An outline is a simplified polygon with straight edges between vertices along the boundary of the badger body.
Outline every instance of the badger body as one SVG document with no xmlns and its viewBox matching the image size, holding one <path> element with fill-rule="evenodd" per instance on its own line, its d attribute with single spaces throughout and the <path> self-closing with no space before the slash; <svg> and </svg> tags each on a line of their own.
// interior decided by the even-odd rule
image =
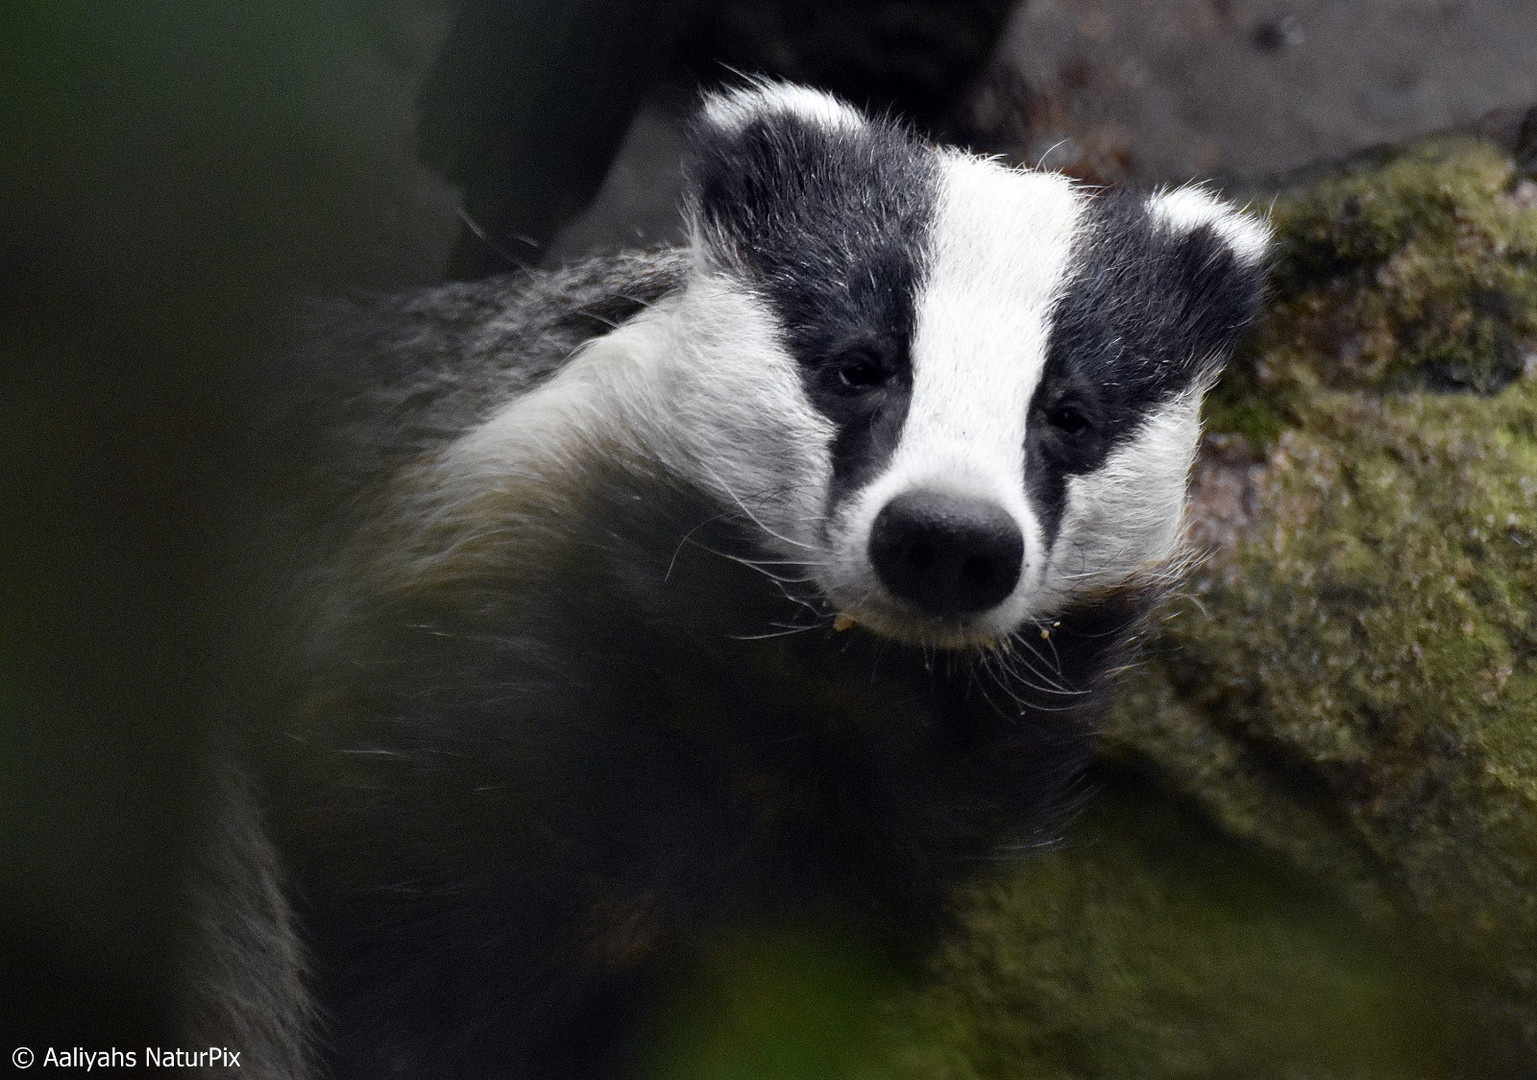
<svg viewBox="0 0 1537 1080">
<path fill-rule="evenodd" d="M 267 706 L 277 718 L 259 785 L 307 960 L 326 1072 L 337 1077 L 624 1076 L 627 1031 L 675 956 L 727 927 L 805 918 L 891 944 L 922 939 L 954 882 L 998 855 L 1050 841 L 1085 760 L 1102 689 L 1177 564 L 1186 475 L 1197 444 L 1199 400 L 1253 312 L 1261 285 L 1265 229 L 1199 192 L 1092 194 L 1064 180 L 925 145 L 901 128 L 804 89 L 762 84 L 709 98 L 693 130 L 683 248 L 591 261 L 545 277 L 495 279 L 385 300 L 333 323 L 300 358 L 306 385 L 290 452 L 305 462 L 283 521 L 289 593 Z"/>
</svg>

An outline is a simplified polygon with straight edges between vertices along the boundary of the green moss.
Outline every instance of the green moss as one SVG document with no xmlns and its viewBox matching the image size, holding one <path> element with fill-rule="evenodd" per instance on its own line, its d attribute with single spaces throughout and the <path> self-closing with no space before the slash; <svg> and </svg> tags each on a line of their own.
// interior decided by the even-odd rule
<svg viewBox="0 0 1537 1080">
<path fill-rule="evenodd" d="M 1287 397 L 1264 383 L 1276 381 L 1267 374 L 1263 375 L 1256 361 L 1249 357 L 1240 357 L 1234 361 L 1224 373 L 1220 382 L 1206 400 L 1204 410 L 1205 425 L 1208 430 L 1241 435 L 1255 448 L 1272 446 L 1282 433 L 1294 422 L 1289 410 Z"/>
<path fill-rule="evenodd" d="M 1228 835 L 1279 853 L 1369 921 L 1415 927 L 1410 936 L 1465 963 L 1457 994 L 1489 1019 L 1481 1050 L 1518 1075 L 1537 1058 L 1537 373 L 1537 216 L 1508 156 L 1485 141 L 1453 138 L 1366 161 L 1281 196 L 1274 209 L 1280 249 L 1273 298 L 1251 345 L 1213 400 L 1212 428 L 1243 434 L 1260 453 L 1232 473 L 1246 488 L 1247 516 L 1198 574 L 1115 714 L 1106 752 L 1194 799 Z"/>
<path fill-rule="evenodd" d="M 1232 833 L 1260 839 L 1363 902 L 1421 918 L 1430 936 L 1484 969 L 1487 1005 L 1537 1036 L 1537 1013 L 1529 1012 L 1537 945 L 1537 381 L 1524 379 L 1497 396 L 1397 394 L 1379 398 L 1319 389 L 1296 411 L 1299 425 L 1280 438 L 1255 497 L 1261 509 L 1235 547 L 1206 564 L 1157 652 L 1155 664 L 1118 714 L 1113 744 L 1197 796 Z"/>
<path fill-rule="evenodd" d="M 1281 194 L 1271 211 L 1278 238 L 1273 298 L 1249 346 L 1213 397 L 1210 418 L 1213 429 L 1246 434 L 1256 445 L 1270 446 L 1316 388 L 1383 390 L 1441 389 L 1493 393 L 1519 376 L 1537 343 L 1537 215 L 1511 195 L 1517 172 L 1509 156 L 1493 144 L 1471 139 L 1444 139 L 1360 164 L 1327 178 Z"/>
</svg>

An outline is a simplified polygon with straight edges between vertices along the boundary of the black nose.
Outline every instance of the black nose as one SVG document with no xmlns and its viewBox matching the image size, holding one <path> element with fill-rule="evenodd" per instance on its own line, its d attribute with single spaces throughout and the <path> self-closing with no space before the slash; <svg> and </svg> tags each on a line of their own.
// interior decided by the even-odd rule
<svg viewBox="0 0 1537 1080">
<path fill-rule="evenodd" d="M 869 547 L 871 561 L 880 580 L 893 595 L 913 603 L 930 614 L 952 616 L 981 612 L 998 604 L 1012 592 L 1019 578 L 1024 550 L 1023 535 L 1011 514 L 994 502 L 919 489 L 895 497 L 880 511 L 872 528 Z"/>
</svg>

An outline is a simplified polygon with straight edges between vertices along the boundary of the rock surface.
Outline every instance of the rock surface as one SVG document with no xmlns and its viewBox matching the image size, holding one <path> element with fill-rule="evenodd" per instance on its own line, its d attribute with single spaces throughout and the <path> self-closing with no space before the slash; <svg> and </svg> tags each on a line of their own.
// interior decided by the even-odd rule
<svg viewBox="0 0 1537 1080">
<path fill-rule="evenodd" d="M 1338 159 L 1361 148 L 1467 124 L 1492 110 L 1529 104 L 1533 96 L 1532 69 L 1537 63 L 1537 6 L 1508 0 L 1032 0 L 1019 6 L 996 56 L 994 78 L 983 82 L 973 99 L 978 128 L 994 130 L 1022 158 L 1105 182 L 1185 182 L 1195 177 L 1240 179 L 1279 174 L 1318 161 Z"/>
</svg>

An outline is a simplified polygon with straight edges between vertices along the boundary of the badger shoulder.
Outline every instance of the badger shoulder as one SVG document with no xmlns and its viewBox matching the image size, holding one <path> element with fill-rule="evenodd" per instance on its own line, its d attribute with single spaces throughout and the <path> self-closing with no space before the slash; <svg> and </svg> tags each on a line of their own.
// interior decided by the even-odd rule
<svg viewBox="0 0 1537 1080">
<path fill-rule="evenodd" d="M 538 387 L 556 372 L 587 342 L 606 334 L 684 285 L 688 262 L 686 254 L 673 248 L 589 258 L 552 272 L 524 271 L 375 298 L 328 305 L 304 320 L 299 345 L 286 354 L 276 375 L 272 429 L 295 458 L 316 462 L 315 475 L 362 484 L 473 429 L 503 404 Z"/>
</svg>

